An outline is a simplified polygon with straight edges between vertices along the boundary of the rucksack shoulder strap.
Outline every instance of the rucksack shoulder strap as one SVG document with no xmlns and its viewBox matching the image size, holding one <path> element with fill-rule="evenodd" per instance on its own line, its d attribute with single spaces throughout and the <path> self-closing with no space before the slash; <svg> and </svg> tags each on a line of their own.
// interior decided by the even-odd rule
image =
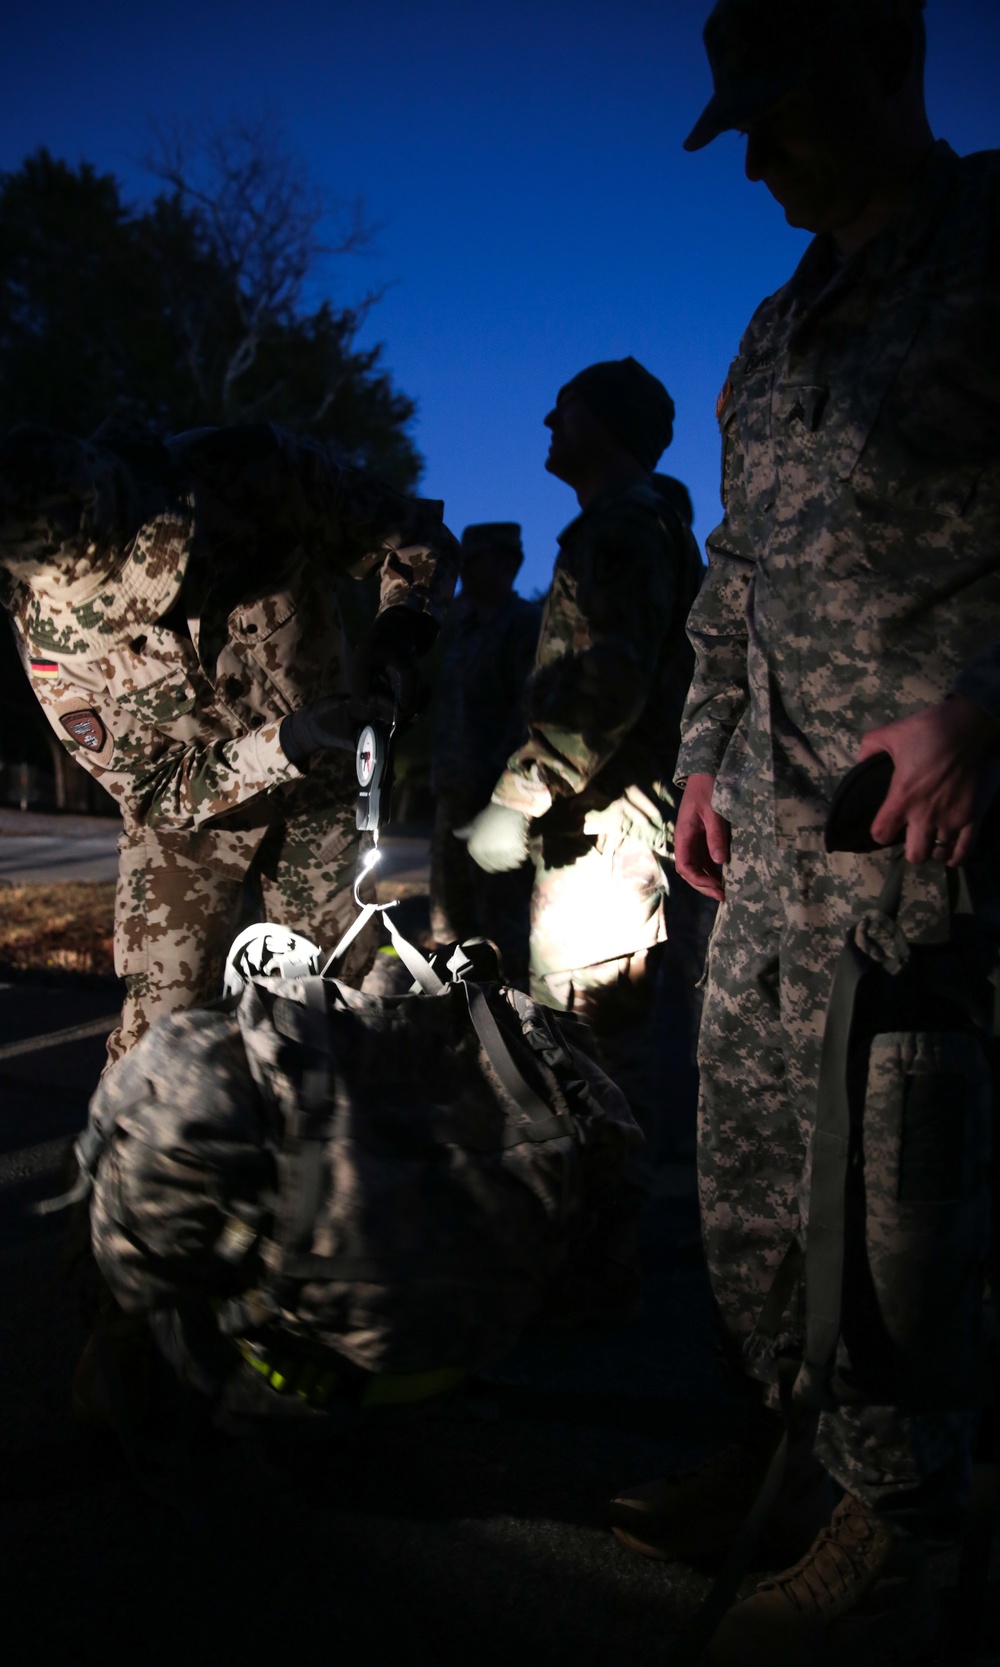
<svg viewBox="0 0 1000 1667">
<path fill-rule="evenodd" d="M 468 1001 L 470 1017 L 478 1039 L 504 1088 L 522 1114 L 519 1123 L 505 1132 L 503 1143 L 505 1148 L 521 1144 L 526 1141 L 539 1142 L 558 1138 L 569 1133 L 565 1121 L 556 1116 L 531 1086 L 520 1071 L 482 988 L 472 984 L 462 983 L 459 987 L 464 991 Z"/>
<path fill-rule="evenodd" d="M 873 964 L 857 945 L 852 927 L 836 964 L 824 1026 L 813 1149 L 805 1271 L 807 1292 L 805 1356 L 796 1389 L 797 1398 L 816 1404 L 825 1400 L 827 1381 L 834 1362 L 841 1329 L 846 1225 L 846 1193 L 850 1151 L 851 1117 L 849 1078 L 850 1040 L 859 991 Z M 895 924 L 901 900 L 905 861 L 901 853 L 892 861 L 874 912 Z"/>
</svg>

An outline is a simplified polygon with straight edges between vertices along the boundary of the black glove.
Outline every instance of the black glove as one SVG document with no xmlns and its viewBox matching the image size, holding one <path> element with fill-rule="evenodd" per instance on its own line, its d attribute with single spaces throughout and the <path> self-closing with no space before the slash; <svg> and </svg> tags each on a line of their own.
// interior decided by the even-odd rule
<svg viewBox="0 0 1000 1667">
<path fill-rule="evenodd" d="M 355 752 L 359 728 L 373 719 L 390 723 L 392 714 L 390 702 L 377 699 L 361 701 L 346 697 L 324 697 L 290 714 L 281 722 L 278 740 L 287 758 L 298 766 L 313 752 L 321 750 L 340 750 Z"/>
<path fill-rule="evenodd" d="M 398 606 L 387 610 L 377 618 L 363 647 L 360 670 L 362 686 L 369 693 L 383 691 L 390 693 L 394 702 L 397 722 L 404 723 L 417 714 L 421 706 L 422 686 L 418 671 L 418 661 L 433 641 L 437 627 L 429 616 Z"/>
</svg>

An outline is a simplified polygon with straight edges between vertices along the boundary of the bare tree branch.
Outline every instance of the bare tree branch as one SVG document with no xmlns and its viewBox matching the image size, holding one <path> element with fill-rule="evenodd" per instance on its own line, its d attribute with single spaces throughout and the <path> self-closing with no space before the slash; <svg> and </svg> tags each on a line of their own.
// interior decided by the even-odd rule
<svg viewBox="0 0 1000 1667">
<path fill-rule="evenodd" d="M 227 416 L 237 410 L 237 385 L 255 363 L 267 331 L 292 322 L 301 305 L 304 286 L 323 260 L 371 249 L 378 228 L 368 221 L 361 198 L 332 206 L 312 184 L 302 162 L 288 149 L 279 125 L 271 115 L 214 128 L 199 139 L 188 126 L 154 130 L 154 146 L 143 160 L 148 170 L 169 189 L 183 209 L 195 217 L 205 243 L 229 279 L 230 296 L 242 335 L 227 360 L 222 378 L 221 405 Z M 201 331 L 185 316 L 184 331 L 192 374 L 202 388 Z M 384 291 L 380 288 L 367 293 L 349 312 L 352 338 Z"/>
</svg>

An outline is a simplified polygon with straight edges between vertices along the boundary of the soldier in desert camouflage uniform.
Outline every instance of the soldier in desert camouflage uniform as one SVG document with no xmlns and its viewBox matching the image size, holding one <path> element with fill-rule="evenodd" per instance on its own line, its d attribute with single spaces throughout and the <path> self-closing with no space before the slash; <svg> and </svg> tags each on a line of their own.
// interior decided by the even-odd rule
<svg viewBox="0 0 1000 1667">
<path fill-rule="evenodd" d="M 789 282 L 755 312 L 719 397 L 725 519 L 708 540 L 709 574 L 689 623 L 697 658 L 678 767 L 687 781 L 677 825 L 677 864 L 695 886 L 723 902 L 713 938 L 700 1047 L 702 1082 L 699 1171 L 705 1245 L 719 1313 L 737 1362 L 790 1240 L 806 1236 L 821 1041 L 834 967 L 851 925 L 880 898 L 891 856 L 826 853 L 823 831 L 835 787 L 856 760 L 887 750 L 895 762 L 892 788 L 871 829 L 880 845 L 904 840 L 907 866 L 899 923 L 911 943 L 948 936 L 950 871 L 970 855 L 978 794 L 1000 730 L 1000 291 L 1000 154 L 960 158 L 931 135 L 923 109 L 923 0 L 832 0 L 812 8 L 787 0 L 720 0 L 705 30 L 717 92 L 687 144 L 694 150 L 728 126 L 747 131 L 747 174 L 766 183 L 791 222 L 818 233 Z M 881 1407 L 862 1400 L 821 1415 L 816 1454 L 847 1496 L 802 1563 L 729 1612 L 711 1647 L 715 1663 L 909 1660 L 929 1647 L 932 1597 L 906 1530 L 958 1505 L 968 1470 L 970 1414 L 959 1405 Z M 916 1335 L 947 1356 L 975 1349 L 975 1336 L 957 1337 L 931 1271 L 963 1256 L 973 1276 L 987 1238 L 989 1103 L 984 1054 L 967 1035 L 919 1032 L 874 1038 L 864 1105 L 863 1163 L 869 1248 L 862 1282 L 845 1290 L 845 1327 L 868 1282 L 903 1357 Z M 651 1555 L 682 1555 L 712 1527 L 717 1551 L 730 1542 L 767 1463 L 763 1450 L 621 1496 L 613 1508 L 620 1538 Z M 802 1552 L 832 1509 L 821 1470 L 807 1466 L 790 1479 L 777 1513 L 789 1558 Z M 778 1349 L 802 1346 L 794 1304 Z M 936 1235 L 929 1262 L 913 1260 L 921 1234 Z M 894 1136 L 884 1135 L 888 1102 L 897 1106 Z M 920 1187 L 908 1194 L 902 1177 L 919 1169 Z"/>
<path fill-rule="evenodd" d="M 518 595 L 512 587 L 523 560 L 520 527 L 515 523 L 482 523 L 464 528 L 461 541 L 461 592 L 450 611 L 435 654 L 441 666 L 436 680 L 431 784 L 437 802 L 431 852 L 431 924 L 435 941 L 440 944 L 484 934 L 500 948 L 505 978 L 526 989 L 532 869 L 528 863 L 509 873 L 486 874 L 470 857 L 466 844 L 454 835 L 488 803 L 495 781 L 524 735 L 523 698 L 539 634 L 541 606 Z"/>
<path fill-rule="evenodd" d="M 197 431 L 166 445 L 108 425 L 87 443 L 35 427 L 16 429 L 0 447 L 0 572 L 25 667 L 55 734 L 118 801 L 123 816 L 115 930 L 115 960 L 127 990 L 121 1024 L 108 1043 L 111 1060 L 127 1050 L 157 1015 L 214 997 L 250 870 L 259 879 L 265 913 L 329 945 L 352 917 L 351 885 L 357 848 L 353 737 L 379 676 L 405 695 L 412 660 L 431 644 L 455 579 L 454 541 L 441 522 L 441 504 L 403 498 L 357 471 L 338 465 L 323 447 L 267 426 Z M 358 577 L 377 566 L 381 577 L 378 597 Z"/>
</svg>

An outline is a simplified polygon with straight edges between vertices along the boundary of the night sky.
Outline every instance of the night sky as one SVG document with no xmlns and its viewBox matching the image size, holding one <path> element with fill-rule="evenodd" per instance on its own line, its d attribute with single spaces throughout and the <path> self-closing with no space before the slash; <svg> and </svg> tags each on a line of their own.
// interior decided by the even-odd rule
<svg viewBox="0 0 1000 1667">
<path fill-rule="evenodd" d="M 135 202 L 155 189 L 140 165 L 152 122 L 226 120 L 271 111 L 331 197 L 363 196 L 370 217 L 383 225 L 373 254 L 331 264 L 321 283 L 335 301 L 348 302 L 375 284 L 390 285 L 362 340 L 381 340 L 396 382 L 419 402 L 416 439 L 427 461 L 422 490 L 445 499 L 448 522 L 457 530 L 473 519 L 520 519 L 528 557 L 521 589 L 545 585 L 554 554 L 554 536 L 576 510 L 570 490 L 542 471 L 548 438 L 540 423 L 560 384 L 592 360 L 633 353 L 668 384 L 679 410 L 675 443 L 660 465 L 689 482 L 702 540 L 718 518 L 716 396 L 752 308 L 788 275 L 804 244 L 762 187 L 745 182 L 739 137 L 729 134 L 693 158 L 680 145 L 711 91 L 699 32 L 710 5 L 699 0 L 465 0 L 258 3 L 254 0 L 173 0 L 170 5 L 49 2 L 6 16 L 0 72 L 0 168 L 13 169 L 40 144 L 74 164 L 84 158 L 120 177 Z M 929 0 L 929 105 L 934 129 L 963 153 L 1000 144 L 1000 7 L 995 0 Z"/>
</svg>

